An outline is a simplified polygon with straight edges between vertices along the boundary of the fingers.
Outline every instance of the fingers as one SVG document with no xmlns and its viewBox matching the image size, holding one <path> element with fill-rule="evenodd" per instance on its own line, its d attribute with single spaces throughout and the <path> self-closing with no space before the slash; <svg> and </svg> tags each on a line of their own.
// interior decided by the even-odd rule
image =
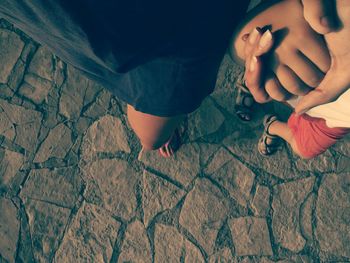
<svg viewBox="0 0 350 263">
<path fill-rule="evenodd" d="M 307 37 L 302 40 L 302 45 L 298 44 L 297 45 L 298 48 L 300 52 L 316 66 L 317 66 L 319 70 L 325 73 L 329 70 L 331 63 L 331 58 L 326 44 L 324 40 L 321 36 L 314 33 L 315 32 L 310 32 Z"/>
<path fill-rule="evenodd" d="M 258 103 L 262 103 L 266 102 L 270 100 L 269 96 L 262 85 L 264 79 L 261 59 L 255 55 L 256 51 L 259 50 L 259 54 L 266 52 L 268 47 L 272 47 L 272 35 L 268 36 L 263 39 L 262 36 L 264 36 L 259 30 L 255 28 L 252 32 L 250 32 L 249 36 L 246 40 L 244 51 L 246 59 L 245 64 L 245 74 L 244 78 L 246 83 L 245 83 L 254 98 Z M 262 38 L 263 43 L 260 47 L 259 43 Z"/>
<path fill-rule="evenodd" d="M 261 83 L 263 82 L 262 69 L 262 64 L 260 58 L 254 56 L 250 56 L 246 61 L 246 69 L 244 79 L 245 77 L 245 83 L 250 92 L 254 98 L 255 101 L 259 103 L 264 103 L 270 100 L 270 98 L 266 91 L 262 86 Z"/>
<path fill-rule="evenodd" d="M 321 34 L 325 34 L 332 31 L 336 26 L 336 15 L 334 11 L 334 3 L 331 3 L 335 0 L 302 0 L 304 8 L 304 16 L 312 28 L 317 32 Z"/>
<path fill-rule="evenodd" d="M 287 63 L 286 66 L 287 66 L 295 73 L 295 77 L 299 79 L 298 82 L 302 89 L 300 94 L 295 94 L 298 95 L 305 95 L 303 94 L 309 91 L 309 89 L 307 86 L 315 88 L 319 85 L 324 77 L 325 74 L 307 58 L 301 53 L 297 51 L 294 55 L 289 58 Z M 302 88 L 305 87 L 306 89 Z"/>
<path fill-rule="evenodd" d="M 290 68 L 284 65 L 279 65 L 275 71 L 278 79 L 281 85 L 289 92 L 287 93 L 285 92 L 280 95 L 291 93 L 289 94 L 299 95 L 303 95 L 310 91 L 310 88 L 302 81 L 300 79 Z"/>
<path fill-rule="evenodd" d="M 330 70 L 320 85 L 314 90 L 313 90 L 303 97 L 298 104 L 295 109 L 296 114 L 301 114 L 316 106 L 335 101 L 337 98 L 350 88 L 350 81 L 349 76 L 345 69 L 340 71 L 338 70 Z"/>
</svg>

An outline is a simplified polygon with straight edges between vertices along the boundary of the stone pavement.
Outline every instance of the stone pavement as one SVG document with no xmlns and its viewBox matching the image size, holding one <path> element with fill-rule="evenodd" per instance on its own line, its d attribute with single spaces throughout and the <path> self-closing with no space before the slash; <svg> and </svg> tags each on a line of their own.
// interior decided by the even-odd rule
<svg viewBox="0 0 350 263">
<path fill-rule="evenodd" d="M 281 113 L 286 112 L 283 108 L 271 105 L 256 108 L 256 118 L 247 125 L 236 118 L 233 109 L 234 94 L 233 85 L 242 70 L 225 57 L 219 76 L 216 90 L 184 124 L 184 145 L 174 158 L 164 160 L 155 152 L 139 154 L 140 146 L 127 123 L 125 115 L 125 106 L 100 86 L 88 80 L 77 70 L 66 64 L 1 19 L 0 28 L 0 262 L 265 262 L 350 262 L 350 141 L 349 137 L 318 158 L 307 162 L 297 158 L 285 145 L 271 158 L 263 158 L 256 152 L 256 144 L 262 129 L 261 120 L 264 113 L 274 107 Z"/>
</svg>

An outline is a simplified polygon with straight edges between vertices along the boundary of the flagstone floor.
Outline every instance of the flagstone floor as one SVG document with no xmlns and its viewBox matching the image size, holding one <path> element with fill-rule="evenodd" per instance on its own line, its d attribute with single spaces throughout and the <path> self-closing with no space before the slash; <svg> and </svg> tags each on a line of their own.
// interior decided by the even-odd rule
<svg viewBox="0 0 350 263">
<path fill-rule="evenodd" d="M 195 113 L 191 114 L 183 125 L 184 144 L 174 158 L 162 159 L 156 152 L 140 153 L 140 146 L 127 123 L 124 104 L 99 85 L 88 80 L 81 72 L 66 64 L 2 19 L 0 25 L 0 262 L 265 262 L 350 262 L 350 137 L 344 140 L 316 159 L 309 161 L 298 159 L 285 144 L 273 157 L 263 158 L 257 153 L 256 144 L 262 129 L 261 121 L 264 113 L 274 108 L 282 115 L 287 110 L 275 105 L 256 106 L 254 120 L 248 124 L 239 121 L 234 112 L 234 84 L 242 70 L 225 57 L 218 78 L 216 90 Z"/>
</svg>

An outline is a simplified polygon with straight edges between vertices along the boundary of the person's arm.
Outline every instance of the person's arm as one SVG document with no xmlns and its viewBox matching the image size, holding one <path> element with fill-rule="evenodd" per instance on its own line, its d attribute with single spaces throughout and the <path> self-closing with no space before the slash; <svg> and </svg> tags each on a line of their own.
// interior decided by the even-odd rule
<svg viewBox="0 0 350 263">
<path fill-rule="evenodd" d="M 341 26 L 339 30 L 335 32 L 330 32 L 324 36 L 331 54 L 332 61 L 330 70 L 327 73 L 324 79 L 317 88 L 313 90 L 303 97 L 295 109 L 296 113 L 300 114 L 307 111 L 307 110 L 316 106 L 334 101 L 342 94 L 350 88 L 350 0 L 333 0 L 336 2 L 337 12 Z"/>
</svg>

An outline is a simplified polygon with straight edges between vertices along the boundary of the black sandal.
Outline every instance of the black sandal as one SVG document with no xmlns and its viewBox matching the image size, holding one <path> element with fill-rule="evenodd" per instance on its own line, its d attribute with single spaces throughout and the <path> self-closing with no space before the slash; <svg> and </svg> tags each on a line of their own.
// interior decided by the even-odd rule
<svg viewBox="0 0 350 263">
<path fill-rule="evenodd" d="M 237 92 L 237 96 L 235 102 L 235 111 L 237 116 L 243 121 L 250 121 L 252 118 L 252 113 L 253 113 L 252 109 L 255 102 L 253 97 L 248 89 L 245 85 L 243 80 L 238 80 L 236 84 Z M 250 99 L 251 103 L 247 103 Z"/>
<path fill-rule="evenodd" d="M 277 116 L 273 115 L 265 115 L 263 123 L 264 127 L 264 131 L 258 142 L 258 151 L 261 155 L 266 156 L 272 155 L 276 152 L 281 141 L 281 138 L 275 135 L 271 135 L 268 131 L 270 126 L 273 122 L 278 121 Z"/>
</svg>

